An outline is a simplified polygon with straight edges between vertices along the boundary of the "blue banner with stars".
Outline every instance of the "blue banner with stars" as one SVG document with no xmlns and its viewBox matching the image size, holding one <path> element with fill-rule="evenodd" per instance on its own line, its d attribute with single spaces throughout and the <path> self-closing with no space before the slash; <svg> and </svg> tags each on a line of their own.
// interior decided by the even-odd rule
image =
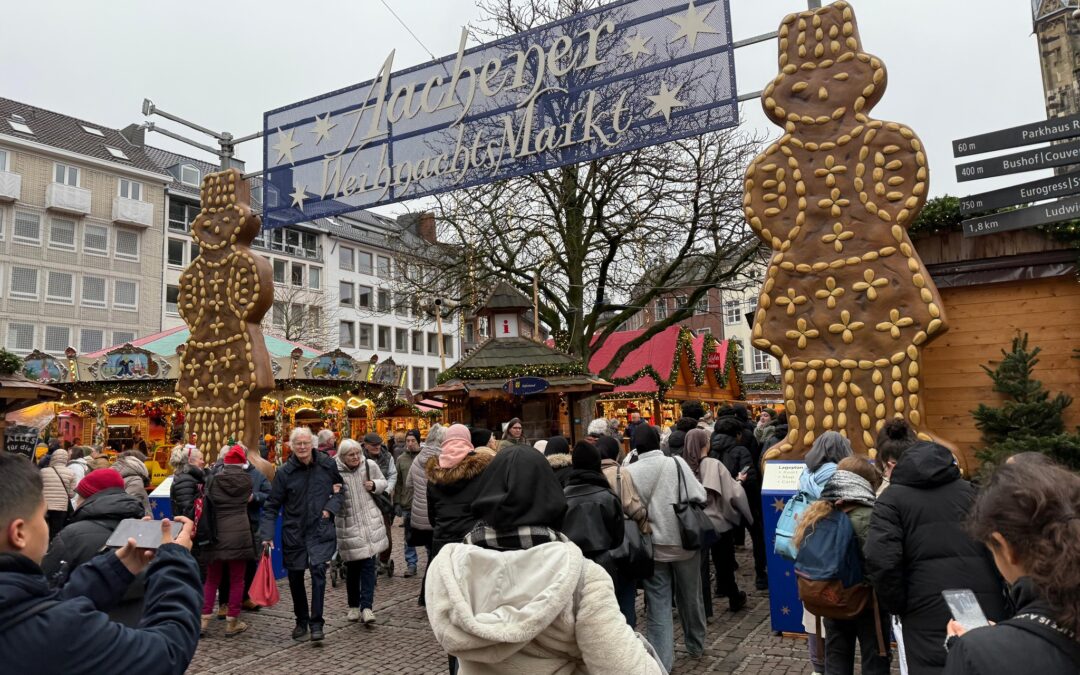
<svg viewBox="0 0 1080 675">
<path fill-rule="evenodd" d="M 456 54 L 395 73 L 393 50 L 366 82 L 271 111 L 264 114 L 264 227 L 270 228 L 472 186 L 598 158 L 738 125 L 733 44 L 728 0 L 622 0 L 493 42 L 467 49 L 468 30 L 462 29 Z"/>
</svg>

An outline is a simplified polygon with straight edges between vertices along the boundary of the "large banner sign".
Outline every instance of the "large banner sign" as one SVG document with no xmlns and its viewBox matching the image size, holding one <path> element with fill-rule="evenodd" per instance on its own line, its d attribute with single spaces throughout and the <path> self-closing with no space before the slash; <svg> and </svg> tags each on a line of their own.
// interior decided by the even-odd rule
<svg viewBox="0 0 1080 675">
<path fill-rule="evenodd" d="M 469 33 L 462 29 L 457 54 L 395 73 L 393 50 L 367 82 L 268 112 L 264 115 L 265 227 L 274 227 L 470 186 L 606 156 L 738 124 L 730 14 L 727 0 L 623 0 L 482 46 L 465 49 Z"/>
</svg>

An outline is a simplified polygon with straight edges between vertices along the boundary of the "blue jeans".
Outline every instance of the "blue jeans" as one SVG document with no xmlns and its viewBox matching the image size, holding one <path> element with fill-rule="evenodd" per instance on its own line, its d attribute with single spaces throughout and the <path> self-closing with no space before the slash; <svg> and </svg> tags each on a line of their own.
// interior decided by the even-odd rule
<svg viewBox="0 0 1080 675">
<path fill-rule="evenodd" d="M 406 543 L 404 550 L 404 559 L 408 567 L 416 567 L 418 563 L 418 555 L 415 546 L 410 546 Z M 403 509 L 402 512 L 403 523 L 406 530 L 406 538 L 408 538 L 408 532 L 411 527 L 411 509 Z M 388 537 L 391 535 L 388 531 Z"/>
<path fill-rule="evenodd" d="M 377 578 L 377 558 L 373 557 L 366 559 L 346 562 L 346 581 L 347 605 L 351 608 L 372 609 L 374 594 Z"/>
<path fill-rule="evenodd" d="M 692 655 L 697 656 L 703 652 L 706 623 L 701 587 L 701 552 L 695 552 L 694 556 L 687 560 L 674 562 L 656 562 L 653 577 L 644 580 L 646 603 L 646 636 L 659 655 L 662 663 L 669 672 L 673 668 L 674 653 L 672 606 L 673 593 L 683 630 L 686 649 Z"/>
</svg>

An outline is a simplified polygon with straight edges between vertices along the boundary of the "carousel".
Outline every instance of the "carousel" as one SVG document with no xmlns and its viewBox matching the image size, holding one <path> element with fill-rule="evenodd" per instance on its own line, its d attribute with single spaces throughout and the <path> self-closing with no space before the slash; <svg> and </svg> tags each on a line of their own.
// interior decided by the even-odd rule
<svg viewBox="0 0 1080 675">
<path fill-rule="evenodd" d="M 62 358 L 36 351 L 23 358 L 23 375 L 30 381 L 58 389 L 63 393 L 54 404 L 47 434 L 80 445 L 97 445 L 111 454 L 138 448 L 154 463 L 155 483 L 167 472 L 169 450 L 180 439 L 188 439 L 185 427 L 186 403 L 174 392 L 188 330 L 177 328 L 118 347 L 82 355 L 70 347 Z M 416 405 L 401 384 L 406 372 L 391 359 L 360 361 L 339 350 L 322 353 L 305 346 L 266 335 L 265 340 L 275 378 L 275 388 L 261 400 L 261 434 L 269 460 L 280 462 L 288 455 L 282 442 L 295 426 L 307 426 L 316 432 L 327 427 L 341 438 L 357 438 L 372 430 L 384 434 L 397 429 L 418 428 L 423 432 L 442 415 L 437 405 Z"/>
<path fill-rule="evenodd" d="M 679 401 L 700 401 L 707 411 L 714 414 L 723 405 L 743 401 L 743 381 L 737 365 L 736 344 L 730 341 L 718 341 L 711 334 L 697 335 L 687 328 L 675 325 L 656 334 L 625 357 L 616 369 L 611 379 L 616 386 L 612 392 L 602 395 L 597 403 L 596 415 L 609 419 L 617 419 L 624 428 L 631 414 L 637 412 L 649 423 L 663 427 L 672 426 L 681 415 Z M 616 332 L 591 356 L 589 364 L 590 370 L 598 372 L 606 368 L 621 347 L 641 335 L 643 330 Z"/>
</svg>

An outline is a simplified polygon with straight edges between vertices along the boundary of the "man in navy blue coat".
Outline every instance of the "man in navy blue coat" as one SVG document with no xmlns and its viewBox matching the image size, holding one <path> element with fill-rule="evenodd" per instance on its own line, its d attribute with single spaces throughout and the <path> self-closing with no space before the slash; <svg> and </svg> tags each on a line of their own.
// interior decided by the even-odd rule
<svg viewBox="0 0 1080 675">
<path fill-rule="evenodd" d="M 296 622 L 292 635 L 293 639 L 302 639 L 311 629 L 311 641 L 320 641 L 325 637 L 323 612 L 327 565 L 336 550 L 336 530 L 334 518 L 340 509 L 343 498 L 344 482 L 334 461 L 324 453 L 314 451 L 314 438 L 307 427 L 296 427 L 290 434 L 291 457 L 277 471 L 261 516 L 260 536 L 265 546 L 273 541 L 277 515 L 282 512 L 282 546 L 283 562 L 287 571 Z M 310 571 L 312 590 L 310 610 L 308 606 L 305 584 L 305 571 Z"/>
<path fill-rule="evenodd" d="M 38 471 L 23 457 L 0 452 L 0 655 L 5 669 L 42 675 L 114 672 L 183 674 L 193 657 L 199 639 L 199 612 L 203 597 L 197 564 L 190 553 L 192 524 L 185 517 L 183 530 L 173 541 L 169 522 L 162 523 L 162 544 L 156 552 L 136 549 L 134 539 L 114 553 L 105 553 L 74 569 L 66 585 L 59 591 L 51 590 L 40 566 L 49 542 L 42 485 Z M 105 612 L 118 603 L 137 573 L 146 571 L 145 609 L 138 629 L 112 622 Z"/>
</svg>

